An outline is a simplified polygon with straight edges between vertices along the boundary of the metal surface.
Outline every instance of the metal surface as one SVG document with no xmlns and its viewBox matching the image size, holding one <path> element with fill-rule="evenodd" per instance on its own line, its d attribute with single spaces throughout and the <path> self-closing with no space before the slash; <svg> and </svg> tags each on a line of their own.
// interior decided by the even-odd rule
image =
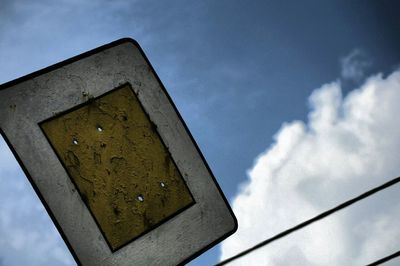
<svg viewBox="0 0 400 266">
<path fill-rule="evenodd" d="M 45 121 L 41 126 L 60 159 L 77 188 L 83 200 L 94 216 L 112 250 L 116 250 L 142 234 L 154 228 L 162 222 L 193 204 L 194 201 L 187 188 L 181 175 L 156 130 L 128 84 L 90 101 L 84 105 Z"/>
<path fill-rule="evenodd" d="M 85 265 L 174 265 L 188 261 L 234 232 L 237 227 L 236 220 L 229 206 L 197 146 L 159 79 L 137 43 L 130 39 L 122 39 L 27 76 L 0 86 L 0 128 L 2 133 L 78 263 Z M 152 124 L 156 125 L 156 130 L 185 182 L 195 203 L 151 230 L 115 251 L 110 248 L 101 230 L 60 160 L 39 125 L 41 123 L 81 105 L 89 104 L 92 99 L 100 96 L 124 84 L 131 84 L 134 92 Z"/>
</svg>

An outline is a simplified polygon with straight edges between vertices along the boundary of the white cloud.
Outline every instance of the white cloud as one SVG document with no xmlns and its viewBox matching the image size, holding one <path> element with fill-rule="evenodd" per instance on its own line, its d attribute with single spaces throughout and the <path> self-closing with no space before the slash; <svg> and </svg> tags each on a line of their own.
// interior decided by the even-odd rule
<svg viewBox="0 0 400 266">
<path fill-rule="evenodd" d="M 346 79 L 354 81 L 361 81 L 365 74 L 365 70 L 370 66 L 371 66 L 371 61 L 364 52 L 358 49 L 355 49 L 348 55 L 344 57 L 340 60 L 341 66 L 341 74 L 344 79 Z"/>
<path fill-rule="evenodd" d="M 256 159 L 254 166 L 248 173 L 248 182 L 242 185 L 239 193 L 233 202 L 233 209 L 238 219 L 239 227 L 237 233 L 222 243 L 222 259 L 225 259 L 322 212 L 371 188 L 399 175 L 400 158 L 397 151 L 400 146 L 400 125 L 396 122 L 400 111 L 400 71 L 396 71 L 386 78 L 381 75 L 372 76 L 359 88 L 354 90 L 343 99 L 339 82 L 329 83 L 314 91 L 309 99 L 311 109 L 308 122 L 294 121 L 290 123 L 285 123 L 275 136 L 275 143 Z M 289 236 L 293 241 L 284 240 L 278 241 L 270 248 L 266 247 L 237 261 L 233 265 L 278 265 L 341 265 L 345 260 L 347 265 L 372 262 L 399 244 L 400 229 L 397 225 L 400 211 L 400 205 L 394 204 L 387 206 L 386 202 L 395 194 L 386 194 L 376 211 L 367 211 L 378 203 L 373 202 L 369 205 L 362 205 L 345 214 L 332 216 L 310 227 L 313 231 L 302 238 L 307 229 L 295 236 Z"/>
</svg>

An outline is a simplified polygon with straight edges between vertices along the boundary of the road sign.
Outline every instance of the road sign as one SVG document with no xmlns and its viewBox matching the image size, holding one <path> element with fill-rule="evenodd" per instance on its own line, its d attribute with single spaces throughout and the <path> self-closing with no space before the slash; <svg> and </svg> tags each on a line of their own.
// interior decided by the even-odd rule
<svg viewBox="0 0 400 266">
<path fill-rule="evenodd" d="M 237 227 L 236 219 L 200 151 L 154 70 L 137 43 L 130 39 L 122 39 L 0 86 L 0 123 L 1 133 L 8 143 L 78 264 L 87 265 L 176 265 L 190 260 L 233 233 Z"/>
</svg>

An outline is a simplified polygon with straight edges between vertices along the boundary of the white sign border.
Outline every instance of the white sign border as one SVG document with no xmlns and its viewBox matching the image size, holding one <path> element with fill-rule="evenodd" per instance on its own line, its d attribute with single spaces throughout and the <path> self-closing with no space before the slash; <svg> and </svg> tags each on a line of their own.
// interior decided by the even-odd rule
<svg viewBox="0 0 400 266">
<path fill-rule="evenodd" d="M 157 75 L 137 42 L 131 39 L 124 38 L 0 86 L 0 130 L 46 208 L 72 253 L 77 263 L 84 265 L 175 265 L 189 261 L 237 230 L 237 221 L 229 205 L 199 149 Z M 40 128 L 39 123 L 107 92 L 128 82 L 160 134 L 194 198 L 196 203 L 191 207 L 139 238 L 113 253 L 107 244 L 100 230 Z"/>
</svg>

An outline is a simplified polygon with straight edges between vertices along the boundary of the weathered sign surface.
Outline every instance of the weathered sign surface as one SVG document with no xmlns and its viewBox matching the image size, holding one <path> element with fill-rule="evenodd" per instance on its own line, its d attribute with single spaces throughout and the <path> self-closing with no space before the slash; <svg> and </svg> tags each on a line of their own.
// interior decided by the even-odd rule
<svg viewBox="0 0 400 266">
<path fill-rule="evenodd" d="M 234 232 L 237 227 L 236 220 L 202 155 L 159 79 L 137 43 L 130 39 L 122 39 L 0 86 L 0 126 L 1 132 L 18 160 L 79 265 L 174 265 L 187 262 Z"/>
</svg>

